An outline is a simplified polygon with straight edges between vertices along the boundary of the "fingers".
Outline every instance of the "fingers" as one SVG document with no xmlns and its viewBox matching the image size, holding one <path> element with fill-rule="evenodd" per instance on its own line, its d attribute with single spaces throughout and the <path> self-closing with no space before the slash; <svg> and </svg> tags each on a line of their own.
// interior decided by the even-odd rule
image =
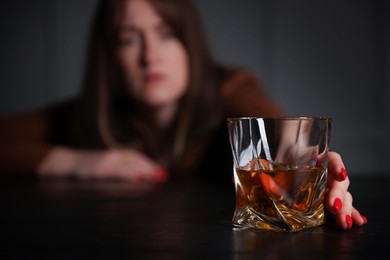
<svg viewBox="0 0 390 260">
<path fill-rule="evenodd" d="M 347 230 L 351 229 L 353 225 L 357 226 L 361 226 L 367 223 L 367 218 L 363 215 L 361 215 L 357 209 L 352 206 L 352 196 L 348 191 L 347 193 L 344 200 L 344 205 L 341 209 L 339 214 L 336 217 L 336 222 L 342 229 Z"/>
<path fill-rule="evenodd" d="M 147 171 L 143 169 L 136 170 L 132 169 L 128 169 L 119 173 L 120 179 L 135 183 L 142 183 L 146 182 L 151 183 L 157 183 L 164 182 L 168 179 L 168 175 L 166 170 L 162 168 L 156 168 L 156 169 L 149 171 Z"/>
<path fill-rule="evenodd" d="M 363 215 L 357 210 L 353 207 L 352 212 L 352 216 L 353 224 L 359 226 L 361 226 L 367 224 L 368 221 L 366 217 Z"/>
<path fill-rule="evenodd" d="M 326 207 L 328 211 L 332 214 L 336 216 L 336 222 L 339 227 L 345 230 L 351 229 L 353 225 L 357 226 L 361 226 L 367 223 L 367 218 L 358 211 L 353 205 L 353 198 L 351 194 L 348 189 L 350 182 L 348 177 L 347 179 L 341 182 L 333 181 L 332 185 L 329 188 L 327 197 L 326 202 Z"/>
<path fill-rule="evenodd" d="M 353 205 L 353 198 L 351 194 L 348 190 L 350 184 L 350 180 L 347 175 L 344 164 L 341 157 L 338 153 L 334 152 L 329 152 L 329 156 L 328 159 L 329 161 L 327 187 L 326 209 L 332 214 L 336 216 L 336 222 L 339 227 L 345 230 L 351 229 L 353 225 L 361 226 L 367 223 L 367 218 L 361 214 Z"/>
<path fill-rule="evenodd" d="M 149 158 L 143 154 L 136 151 L 128 150 L 124 151 L 125 155 L 125 159 L 123 162 L 122 170 L 123 168 L 122 174 L 124 178 L 134 182 L 162 182 L 166 181 L 168 177 L 168 173 L 165 169 L 161 167 Z"/>
<path fill-rule="evenodd" d="M 145 182 L 152 183 L 165 182 L 168 178 L 168 172 L 162 167 L 140 152 L 133 150 L 118 150 L 114 149 L 105 153 L 96 167 L 94 176 L 98 179 L 103 180 L 112 179 L 121 180 L 133 183 L 143 183 Z"/>
<path fill-rule="evenodd" d="M 338 181 L 342 181 L 346 179 L 347 177 L 347 172 L 346 172 L 344 164 L 341 157 L 338 153 L 332 151 L 328 153 L 329 171 L 329 176 Z"/>
<path fill-rule="evenodd" d="M 345 203 L 345 197 L 347 193 L 348 188 L 350 184 L 349 178 L 347 178 L 347 179 L 341 182 L 340 182 L 333 180 L 328 180 L 328 192 L 326 202 L 326 207 L 331 214 L 335 215 L 339 214 Z M 349 202 L 348 200 L 347 203 Z"/>
<path fill-rule="evenodd" d="M 132 182 L 139 183 L 145 182 L 154 183 L 163 182 L 167 180 L 168 176 L 167 171 L 154 162 L 144 155 L 135 151 L 124 151 L 124 160 L 122 160 L 118 170 L 118 173 L 122 179 Z"/>
<path fill-rule="evenodd" d="M 352 228 L 353 222 L 351 215 L 353 207 L 352 204 L 352 202 L 353 200 L 351 195 L 348 191 L 344 197 L 343 205 L 340 210 L 336 217 L 336 222 L 342 229 L 347 230 Z"/>
</svg>

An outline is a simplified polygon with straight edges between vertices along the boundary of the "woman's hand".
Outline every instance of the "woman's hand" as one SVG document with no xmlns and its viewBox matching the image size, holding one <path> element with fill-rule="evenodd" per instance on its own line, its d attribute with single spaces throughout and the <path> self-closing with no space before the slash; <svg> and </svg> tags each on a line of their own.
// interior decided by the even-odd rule
<svg viewBox="0 0 390 260">
<path fill-rule="evenodd" d="M 332 214 L 336 216 L 336 222 L 341 228 L 345 230 L 350 229 L 354 225 L 361 226 L 367 223 L 366 217 L 360 214 L 358 210 L 353 206 L 353 199 L 351 194 L 348 190 L 350 183 L 345 167 L 340 155 L 335 152 L 328 152 L 328 158 L 329 166 L 328 168 L 327 193 L 325 205 L 327 210 Z"/>
<path fill-rule="evenodd" d="M 120 180 L 135 183 L 140 183 L 144 182 L 155 183 L 167 181 L 168 176 L 166 170 L 143 154 L 135 150 L 127 149 L 113 149 L 98 151 L 77 150 L 62 148 L 55 148 L 49 153 L 40 165 L 38 169 L 38 175 L 41 177 L 48 177 L 61 178 L 74 177 L 78 179 L 89 180 Z"/>
</svg>

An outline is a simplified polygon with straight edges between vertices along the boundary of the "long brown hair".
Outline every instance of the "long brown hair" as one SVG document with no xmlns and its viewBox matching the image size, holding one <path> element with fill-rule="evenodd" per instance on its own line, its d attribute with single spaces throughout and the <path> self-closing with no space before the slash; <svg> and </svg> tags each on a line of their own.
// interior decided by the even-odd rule
<svg viewBox="0 0 390 260">
<path fill-rule="evenodd" d="M 85 125 L 83 134 L 79 135 L 79 142 L 87 146 L 104 147 L 120 147 L 145 139 L 145 133 L 138 132 L 134 125 L 135 114 L 134 103 L 125 91 L 123 78 L 116 55 L 116 49 L 119 18 L 125 0 L 102 0 L 98 6 L 93 20 L 89 41 L 84 82 L 80 107 L 77 112 L 78 116 L 77 127 L 81 129 L 80 124 Z M 159 149 L 159 153 L 169 153 L 170 160 L 175 164 L 185 164 L 188 148 L 207 136 L 216 126 L 221 113 L 219 104 L 218 85 L 218 69 L 210 52 L 200 16 L 191 0 L 146 0 L 153 6 L 159 14 L 171 28 L 188 53 L 190 73 L 188 91 L 181 101 L 180 106 L 172 127 L 171 135 L 167 137 L 167 148 Z"/>
</svg>

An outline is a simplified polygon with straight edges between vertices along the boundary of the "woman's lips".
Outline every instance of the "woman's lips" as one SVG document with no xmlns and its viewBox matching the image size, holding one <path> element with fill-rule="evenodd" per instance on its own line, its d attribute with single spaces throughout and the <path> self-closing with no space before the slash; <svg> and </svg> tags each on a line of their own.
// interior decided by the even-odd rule
<svg viewBox="0 0 390 260">
<path fill-rule="evenodd" d="M 164 79 L 164 75 L 160 73 L 152 73 L 145 75 L 144 80 L 144 82 L 147 84 L 155 84 L 160 82 Z"/>
</svg>

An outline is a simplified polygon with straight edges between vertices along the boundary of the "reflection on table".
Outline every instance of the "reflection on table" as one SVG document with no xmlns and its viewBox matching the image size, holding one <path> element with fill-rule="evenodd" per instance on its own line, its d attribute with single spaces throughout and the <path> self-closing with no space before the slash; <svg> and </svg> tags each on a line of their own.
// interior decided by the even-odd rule
<svg viewBox="0 0 390 260">
<path fill-rule="evenodd" d="M 385 197 L 390 178 L 352 178 L 351 189 L 355 199 L 355 205 L 367 216 L 369 223 L 363 227 L 355 227 L 349 231 L 341 231 L 329 216 L 325 225 L 315 228 L 294 233 L 283 233 L 237 228 L 230 223 L 234 208 L 234 189 L 233 184 L 229 187 L 216 186 L 199 182 L 155 186 L 149 185 L 132 185 L 120 183 L 93 183 L 49 181 L 33 181 L 29 182 L 7 181 L 0 182 L 0 201 L 3 208 L 0 220 L 0 226 L 4 241 L 0 246 L 0 256 L 40 257 L 40 256 L 77 258 L 107 256 L 111 257 L 120 256 L 139 258 L 197 258 L 203 256 L 212 256 L 231 259 L 258 258 L 272 259 L 287 258 L 352 259 L 378 256 L 386 251 L 389 240 L 390 229 L 387 221 L 390 216 L 390 211 Z"/>
</svg>

